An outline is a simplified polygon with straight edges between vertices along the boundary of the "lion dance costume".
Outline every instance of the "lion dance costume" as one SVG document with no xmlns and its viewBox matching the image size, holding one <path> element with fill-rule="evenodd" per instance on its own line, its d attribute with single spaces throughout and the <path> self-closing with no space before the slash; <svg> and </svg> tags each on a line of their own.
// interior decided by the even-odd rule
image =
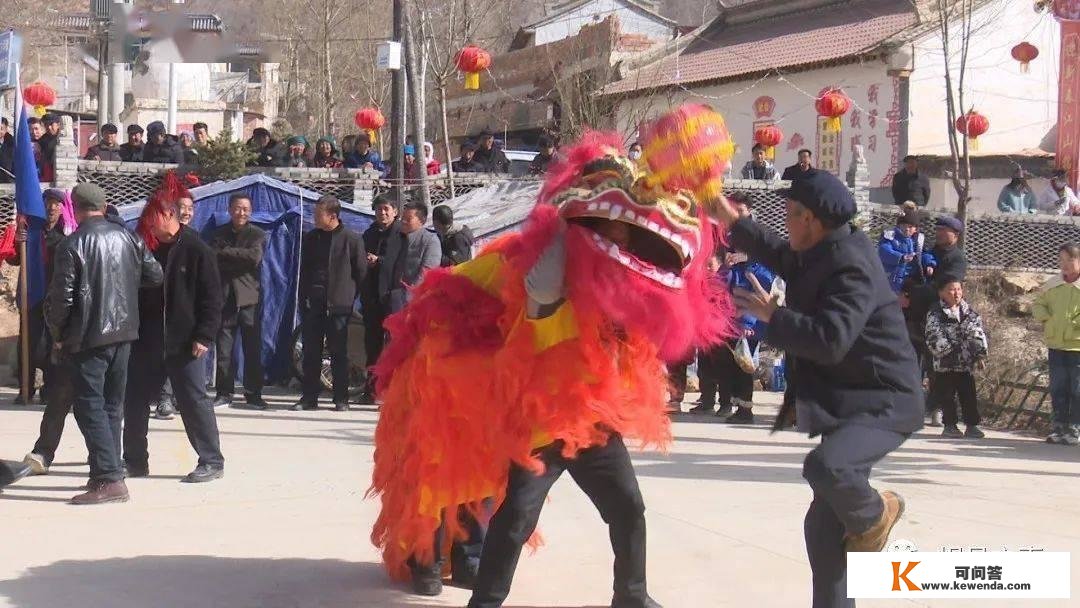
<svg viewBox="0 0 1080 608">
<path fill-rule="evenodd" d="M 516 508 L 516 477 L 526 484 L 557 467 L 571 472 L 611 526 L 616 558 L 616 605 L 646 605 L 644 583 L 644 509 L 622 437 L 662 450 L 671 441 L 664 362 L 681 359 L 693 348 L 720 344 L 731 332 L 731 306 L 726 293 L 706 280 L 706 263 L 718 240 L 701 200 L 717 196 L 733 148 L 721 117 L 704 106 L 685 106 L 651 124 L 641 165 L 624 157 L 616 134 L 588 133 L 550 169 L 535 208 L 521 232 L 494 241 L 467 264 L 428 272 L 405 309 L 385 321 L 391 339 L 374 370 L 383 407 L 376 432 L 375 470 L 369 494 L 380 496 L 383 507 L 371 534 L 393 579 L 408 579 L 411 563 L 436 563 L 451 542 L 467 535 L 460 510 L 484 520 L 483 499 L 491 497 L 498 508 L 487 543 L 501 543 L 493 537 L 505 511 L 517 511 L 516 535 L 530 536 L 551 479 L 531 498 L 528 509 Z M 508 542 L 505 555 L 488 557 L 501 549 L 485 544 L 472 606 L 501 606 L 522 542 Z M 597 450 L 617 450 L 594 461 L 612 458 L 620 464 L 624 487 L 604 489 L 603 483 L 573 470 L 577 461 Z M 557 269 L 559 298 L 554 302 L 535 303 L 529 285 L 539 266 Z M 622 535 L 640 536 L 640 556 L 626 556 L 638 548 L 619 548 Z M 484 585 L 505 588 L 486 599 L 477 599 Z M 489 560 L 505 571 L 491 575 Z M 617 531 L 619 519 L 632 521 Z"/>
</svg>

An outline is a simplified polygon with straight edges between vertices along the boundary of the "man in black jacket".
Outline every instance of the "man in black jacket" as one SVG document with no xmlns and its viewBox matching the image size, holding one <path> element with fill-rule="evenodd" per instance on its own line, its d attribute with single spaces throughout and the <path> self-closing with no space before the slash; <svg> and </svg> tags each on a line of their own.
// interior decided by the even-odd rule
<svg viewBox="0 0 1080 608">
<path fill-rule="evenodd" d="M 127 135 L 128 139 L 126 143 L 120 146 L 120 154 L 122 162 L 143 162 L 143 157 L 144 141 L 143 143 L 144 130 L 140 125 L 132 124 L 127 127 Z"/>
<path fill-rule="evenodd" d="M 432 214 L 434 228 L 439 237 L 441 248 L 441 267 L 453 266 L 468 261 L 472 259 L 472 248 L 474 241 L 473 234 L 468 226 L 455 226 L 453 211 L 447 204 L 434 206 Z"/>
<path fill-rule="evenodd" d="M 162 269 L 140 239 L 120 225 L 105 219 L 106 199 L 104 191 L 95 184 L 78 184 L 72 193 L 78 212 L 79 228 L 57 247 L 53 274 L 46 302 L 46 320 L 52 339 L 55 358 L 70 357 L 75 387 L 74 414 L 89 451 L 90 479 L 87 492 L 72 498 L 72 504 L 95 504 L 126 501 L 129 496 L 120 459 L 122 408 L 132 341 L 139 337 L 140 311 L 133 304 L 138 301 L 140 287 L 160 286 L 162 282 Z"/>
<path fill-rule="evenodd" d="M 370 368 L 376 364 L 385 344 L 385 332 L 383 328 L 383 322 L 386 316 L 379 294 L 379 269 L 382 258 L 386 255 L 388 239 L 399 233 L 398 207 L 396 201 L 388 195 L 379 195 L 374 201 L 372 205 L 376 220 L 365 230 L 362 237 L 366 253 L 367 271 L 361 293 L 361 298 L 365 331 L 365 350 L 367 367 Z M 359 400 L 360 405 L 375 405 L 374 388 L 374 377 L 369 373 L 364 391 Z"/>
<path fill-rule="evenodd" d="M 798 151 L 798 162 L 795 164 L 786 168 L 783 173 L 781 179 L 791 181 L 804 177 L 810 173 L 813 169 L 811 162 L 812 156 L 812 152 L 808 149 L 802 149 Z"/>
<path fill-rule="evenodd" d="M 264 411 L 268 406 L 262 397 L 263 379 L 261 336 L 260 276 L 266 236 L 264 231 L 250 223 L 252 203 L 247 194 L 237 193 L 229 198 L 230 223 L 217 229 L 210 245 L 216 252 L 223 290 L 224 304 L 222 323 L 217 342 L 215 407 L 232 406 L 235 386 L 233 353 L 236 331 L 240 331 L 244 358 L 244 390 L 247 406 Z"/>
<path fill-rule="evenodd" d="M 510 173 L 510 163 L 503 151 L 495 147 L 495 142 L 494 135 L 488 130 L 481 132 L 477 139 L 478 143 L 478 148 L 474 155 L 474 159 L 478 165 L 482 167 L 482 171 L 489 173 Z"/>
<path fill-rule="evenodd" d="M 857 209 L 850 191 L 833 175 L 817 170 L 785 190 L 787 241 L 748 218 L 741 219 L 725 199 L 718 206 L 718 218 L 732 226 L 731 244 L 772 269 L 787 281 L 786 307 L 779 309 L 775 299 L 755 284 L 755 291 L 736 290 L 735 299 L 740 309 L 768 323 L 766 342 L 786 352 L 799 430 L 822 436 L 822 443 L 807 455 L 802 472 L 815 494 L 805 519 L 807 550 L 813 574 L 813 607 L 855 606 L 846 594 L 846 551 L 880 551 L 885 547 L 890 531 L 903 512 L 903 501 L 895 492 L 873 490 L 868 481 L 871 466 L 899 446 L 923 424 L 923 398 L 919 373 L 899 304 L 888 283 L 873 245 L 864 233 L 849 223 Z M 785 421 L 787 404 L 776 420 Z"/>
<path fill-rule="evenodd" d="M 346 228 L 340 219 L 341 204 L 335 197 L 327 195 L 318 200 L 313 210 L 315 229 L 305 235 L 302 242 L 299 287 L 303 345 L 303 397 L 290 408 L 294 411 L 318 409 L 318 397 L 322 390 L 320 375 L 324 340 L 330 353 L 334 404 L 337 411 L 348 411 L 349 362 L 347 349 L 348 327 L 356 298 L 363 288 L 367 265 L 367 256 L 363 242 L 358 235 Z"/>
<path fill-rule="evenodd" d="M 89 148 L 85 158 L 86 160 L 107 161 L 119 162 L 123 160 L 120 147 L 117 143 L 118 128 L 109 122 L 100 128 L 100 138 L 99 143 Z"/>
<path fill-rule="evenodd" d="M 959 246 L 959 240 L 964 228 L 963 223 L 957 218 L 950 216 L 940 216 L 936 222 L 935 239 L 934 246 L 931 252 L 936 262 L 936 267 L 928 269 L 934 277 L 941 276 L 949 276 L 961 281 L 965 280 L 968 263 L 965 252 Z"/>
<path fill-rule="evenodd" d="M 184 163 L 183 149 L 177 137 L 166 133 L 165 125 L 160 121 L 153 121 L 147 127 L 147 143 L 143 146 L 142 157 L 142 162 L 170 164 L 180 164 Z"/>
<path fill-rule="evenodd" d="M 155 215 L 148 224 L 158 244 L 152 253 L 164 269 L 164 286 L 140 290 L 139 305 L 142 320 L 138 340 L 132 348 L 125 404 L 124 457 L 129 477 L 149 476 L 149 457 L 147 439 L 150 404 L 159 398 L 166 378 L 170 380 L 188 439 L 198 456 L 198 465 L 182 481 L 189 483 L 207 482 L 224 477 L 224 460 L 220 448 L 220 438 L 213 404 L 206 391 L 206 367 L 203 358 L 212 346 L 220 328 L 222 309 L 222 289 L 214 252 L 193 229 L 180 223 L 176 201 L 168 201 L 159 206 L 148 206 L 143 213 Z"/>
<path fill-rule="evenodd" d="M 475 159 L 476 147 L 474 143 L 468 141 L 461 144 L 459 159 L 452 162 L 452 170 L 456 173 L 476 173 L 485 171 L 485 167 Z"/>
<path fill-rule="evenodd" d="M 918 159 L 914 154 L 904 157 L 904 169 L 894 175 L 892 183 L 892 191 L 895 204 L 901 205 L 907 201 L 914 201 L 918 207 L 925 207 L 930 202 L 930 186 L 928 176 L 923 173 L 919 172 Z"/>
<path fill-rule="evenodd" d="M 272 138 L 270 131 L 264 128 L 256 128 L 247 145 L 257 156 L 249 163 L 250 166 L 271 167 L 279 167 L 286 166 L 285 160 L 288 153 L 287 148 Z"/>
</svg>

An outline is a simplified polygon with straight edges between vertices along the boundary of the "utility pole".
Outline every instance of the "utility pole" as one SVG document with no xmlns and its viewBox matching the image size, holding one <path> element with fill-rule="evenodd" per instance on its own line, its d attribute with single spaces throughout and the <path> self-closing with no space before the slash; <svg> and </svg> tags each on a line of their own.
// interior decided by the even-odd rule
<svg viewBox="0 0 1080 608">
<path fill-rule="evenodd" d="M 401 68 L 392 73 L 391 133 L 391 170 L 394 177 L 393 184 L 395 198 L 401 203 L 403 199 L 403 177 L 404 167 L 403 148 L 406 132 L 406 108 L 405 104 L 406 90 L 406 72 L 404 64 Z M 404 0 L 393 0 L 393 38 L 395 42 L 402 43 L 404 35 Z"/>
<path fill-rule="evenodd" d="M 109 121 L 122 130 L 121 114 L 124 108 L 126 51 L 123 35 L 117 35 L 126 30 L 126 24 L 122 23 L 128 13 L 122 6 L 131 4 L 133 0 L 114 0 L 111 9 L 111 21 L 109 45 L 109 65 L 108 84 L 110 91 L 109 100 Z"/>
<path fill-rule="evenodd" d="M 420 201 L 426 206 L 430 207 L 430 192 L 428 187 L 426 171 L 426 160 L 423 153 L 424 133 L 423 96 L 424 83 L 423 78 L 424 71 L 420 68 L 418 58 L 418 44 L 413 43 L 417 41 L 415 29 L 407 9 L 403 14 L 404 20 L 405 50 L 407 74 L 409 85 L 409 104 L 412 116 L 412 130 L 415 148 L 415 156 L 418 167 L 417 175 L 420 197 Z"/>
</svg>

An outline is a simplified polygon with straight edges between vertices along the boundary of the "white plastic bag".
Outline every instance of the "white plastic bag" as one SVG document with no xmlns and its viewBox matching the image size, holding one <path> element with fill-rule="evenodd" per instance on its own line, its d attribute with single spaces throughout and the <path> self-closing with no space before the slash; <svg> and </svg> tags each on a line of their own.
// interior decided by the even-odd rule
<svg viewBox="0 0 1080 608">
<path fill-rule="evenodd" d="M 754 373 L 759 363 L 759 347 L 750 348 L 747 338 L 743 337 L 738 340 L 733 350 L 734 357 L 736 362 L 743 371 L 747 373 Z"/>
</svg>

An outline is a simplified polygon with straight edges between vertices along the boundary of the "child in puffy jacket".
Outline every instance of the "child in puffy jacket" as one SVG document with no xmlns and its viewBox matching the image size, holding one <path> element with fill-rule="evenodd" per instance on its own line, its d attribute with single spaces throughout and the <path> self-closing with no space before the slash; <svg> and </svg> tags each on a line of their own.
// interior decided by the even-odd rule
<svg viewBox="0 0 1080 608">
<path fill-rule="evenodd" d="M 1041 289 L 1033 308 L 1033 317 L 1044 325 L 1044 337 L 1049 354 L 1049 373 L 1053 418 L 1052 430 L 1046 441 L 1050 443 L 1068 445 L 1080 445 L 1080 245 L 1068 243 L 1060 247 L 1059 260 L 1061 274 L 1049 280 Z"/>
<path fill-rule="evenodd" d="M 932 359 L 931 400 L 935 407 L 942 410 L 944 426 L 942 436 L 953 438 L 983 438 L 985 434 L 977 427 L 980 421 L 973 370 L 982 364 L 988 352 L 988 342 L 980 316 L 963 298 L 963 286 L 960 278 L 943 276 L 936 279 L 939 301 L 932 306 L 926 318 L 925 337 L 927 349 Z M 959 431 L 956 404 L 958 398 L 965 425 L 965 433 Z"/>
<path fill-rule="evenodd" d="M 910 278 L 916 278 L 920 283 L 925 282 L 926 273 L 924 269 L 936 266 L 936 261 L 931 253 L 925 251 L 925 236 L 917 230 L 920 222 L 919 214 L 913 203 L 908 202 L 903 206 L 901 214 L 898 218 L 896 227 L 884 231 L 879 244 L 879 255 L 893 291 L 898 294 L 902 291 L 905 281 Z"/>
</svg>

